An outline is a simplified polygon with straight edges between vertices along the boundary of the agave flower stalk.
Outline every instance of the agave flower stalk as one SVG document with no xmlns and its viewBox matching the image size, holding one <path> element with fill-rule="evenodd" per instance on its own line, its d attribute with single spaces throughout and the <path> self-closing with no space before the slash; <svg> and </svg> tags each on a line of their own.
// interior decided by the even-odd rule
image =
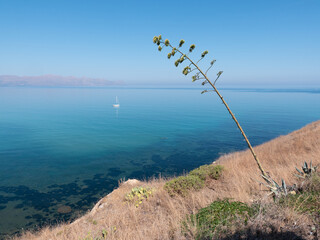
<svg viewBox="0 0 320 240">
<path fill-rule="evenodd" d="M 182 72 L 185 76 L 192 72 L 196 71 L 195 75 L 191 77 L 193 82 L 199 80 L 203 79 L 202 85 L 209 84 L 213 89 L 213 90 L 219 97 L 233 119 L 245 140 L 255 160 L 263 177 L 268 179 L 269 177 L 263 168 L 258 157 L 257 156 L 249 140 L 237 119 L 220 93 L 216 87 L 216 83 L 220 77 L 223 71 L 218 71 L 216 79 L 212 82 L 207 76 L 207 72 L 211 69 L 214 64 L 216 60 L 212 60 L 209 67 L 204 73 L 197 64 L 208 54 L 207 50 L 202 53 L 200 59 L 196 62 L 191 59 L 187 54 L 182 52 L 180 49 L 186 41 L 182 40 L 179 43 L 179 47 L 175 47 L 171 45 L 170 41 L 168 39 L 162 40 L 162 36 L 161 35 L 153 37 L 153 42 L 158 45 L 158 50 L 161 51 L 163 47 L 169 47 L 172 51 L 168 55 L 168 60 L 177 53 L 179 57 L 175 62 L 175 66 L 177 67 L 183 62 L 188 59 L 189 65 L 184 68 Z M 193 43 L 189 49 L 189 54 L 195 49 L 195 45 Z M 205 93 L 211 90 L 205 90 L 200 93 Z"/>
</svg>

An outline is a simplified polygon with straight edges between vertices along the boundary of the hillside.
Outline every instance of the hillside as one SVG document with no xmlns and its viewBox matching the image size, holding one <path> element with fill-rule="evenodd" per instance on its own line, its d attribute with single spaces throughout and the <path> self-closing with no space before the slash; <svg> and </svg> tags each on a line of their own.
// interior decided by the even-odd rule
<svg viewBox="0 0 320 240">
<path fill-rule="evenodd" d="M 187 239 L 192 238 L 181 233 L 181 223 L 187 214 L 195 213 L 215 200 L 229 198 L 249 204 L 257 200 L 266 199 L 266 193 L 262 191 L 263 187 L 259 185 L 260 176 L 255 163 L 249 151 L 242 151 L 222 156 L 214 163 L 224 166 L 223 175 L 217 180 L 207 178 L 205 187 L 198 191 L 193 191 L 185 197 L 179 196 L 172 197 L 163 189 L 166 179 L 154 179 L 147 182 L 141 182 L 133 179 L 120 184 L 119 188 L 100 200 L 92 210 L 71 224 L 63 224 L 49 228 L 45 228 L 38 232 L 34 233 L 27 232 L 22 236 L 15 239 L 49 239 L 53 240 L 64 239 L 74 240 L 85 239 L 91 239 L 91 237 L 99 237 L 107 239 Z M 278 182 L 282 179 L 286 180 L 287 184 L 292 184 L 297 180 L 293 175 L 296 167 L 300 168 L 303 162 L 312 160 L 314 165 L 320 164 L 320 121 L 317 121 L 287 135 L 282 136 L 254 148 L 266 171 Z M 134 186 L 141 186 L 152 189 L 153 193 L 148 201 L 144 201 L 137 207 L 124 201 L 126 195 Z M 305 216 L 300 216 L 293 221 L 303 224 L 307 222 Z M 291 220 L 287 218 L 277 223 L 279 227 L 287 225 Z M 294 213 L 290 213 L 291 218 L 295 217 Z"/>
</svg>

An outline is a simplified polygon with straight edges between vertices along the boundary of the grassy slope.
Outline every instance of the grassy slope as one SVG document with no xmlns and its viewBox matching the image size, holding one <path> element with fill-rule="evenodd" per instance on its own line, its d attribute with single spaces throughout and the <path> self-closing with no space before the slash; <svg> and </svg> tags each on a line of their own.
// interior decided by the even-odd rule
<svg viewBox="0 0 320 240">
<path fill-rule="evenodd" d="M 89 237 L 103 237 L 102 232 L 107 233 L 107 239 L 182 239 L 186 238 L 181 233 L 181 222 L 187 214 L 195 213 L 201 208 L 207 206 L 216 199 L 222 199 L 226 197 L 236 200 L 249 203 L 263 196 L 262 188 L 255 179 L 259 179 L 259 173 L 252 157 L 248 151 L 242 151 L 220 157 L 216 162 L 224 166 L 225 170 L 220 180 L 207 180 L 206 187 L 199 191 L 192 192 L 186 197 L 171 197 L 163 189 L 166 179 L 155 179 L 148 182 L 130 181 L 120 185 L 120 187 L 99 201 L 92 211 L 70 224 L 65 224 L 51 228 L 46 228 L 36 233 L 28 232 L 18 239 L 50 239 L 54 240 L 61 239 L 92 239 Z M 320 120 L 286 136 L 282 136 L 255 148 L 262 164 L 275 180 L 285 179 L 290 185 L 296 179 L 292 176 L 296 166 L 300 167 L 303 162 L 312 160 L 314 164 L 320 164 Z M 143 186 L 155 189 L 153 196 L 148 201 L 144 201 L 137 209 L 133 204 L 129 205 L 124 202 L 124 196 L 135 186 Z"/>
</svg>

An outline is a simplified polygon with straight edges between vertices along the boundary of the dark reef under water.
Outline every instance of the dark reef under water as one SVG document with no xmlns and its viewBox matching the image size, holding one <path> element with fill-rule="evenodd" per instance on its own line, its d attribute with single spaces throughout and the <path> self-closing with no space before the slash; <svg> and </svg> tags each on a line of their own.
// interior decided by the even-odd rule
<svg viewBox="0 0 320 240">
<path fill-rule="evenodd" d="M 23 185 L 15 186 L 0 186 L 0 210 L 6 208 L 10 203 L 14 203 L 13 209 L 22 211 L 28 214 L 23 214 L 25 219 L 20 230 L 13 231 L 1 230 L 0 237 L 4 237 L 8 234 L 17 234 L 23 229 L 37 229 L 47 225 L 71 221 L 92 208 L 97 201 L 110 192 L 118 186 L 118 181 L 125 176 L 126 179 L 136 179 L 145 180 L 159 175 L 166 176 L 178 175 L 185 171 L 189 171 L 197 167 L 201 163 L 208 163 L 212 161 L 212 154 L 197 154 L 177 152 L 166 157 L 155 154 L 151 156 L 151 161 L 147 162 L 142 161 L 138 162 L 134 160 L 129 161 L 133 165 L 138 166 L 139 170 L 135 170 L 129 173 L 126 172 L 117 167 L 110 168 L 106 174 L 96 174 L 90 179 L 81 180 L 78 178 L 73 182 L 65 184 L 55 184 L 47 186 L 47 191 L 40 191 Z M 59 212 L 59 208 L 67 206 L 72 211 L 63 212 Z M 181 169 L 182 164 L 185 167 Z"/>
</svg>

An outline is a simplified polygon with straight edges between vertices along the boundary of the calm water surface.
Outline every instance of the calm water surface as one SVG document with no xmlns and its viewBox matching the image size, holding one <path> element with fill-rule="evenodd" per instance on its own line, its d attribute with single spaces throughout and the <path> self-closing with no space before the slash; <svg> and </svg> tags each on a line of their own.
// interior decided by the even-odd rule
<svg viewBox="0 0 320 240">
<path fill-rule="evenodd" d="M 210 163 L 223 154 L 247 148 L 238 130 L 216 95 L 212 94 L 201 95 L 199 89 L 153 89 L 143 88 L 139 89 L 119 88 L 0 88 L 0 238 L 26 228 L 30 228 L 72 219 L 93 206 L 100 198 L 114 189 L 120 178 L 148 178 L 152 176 L 180 174 L 203 164 Z M 229 89 L 221 91 L 245 130 L 253 145 L 260 144 L 278 136 L 286 134 L 320 118 L 320 90 L 270 90 L 266 89 L 250 90 Z M 118 95 L 121 106 L 118 110 L 111 107 Z M 65 206 L 69 206 L 72 210 L 66 214 L 60 210 Z"/>
</svg>

